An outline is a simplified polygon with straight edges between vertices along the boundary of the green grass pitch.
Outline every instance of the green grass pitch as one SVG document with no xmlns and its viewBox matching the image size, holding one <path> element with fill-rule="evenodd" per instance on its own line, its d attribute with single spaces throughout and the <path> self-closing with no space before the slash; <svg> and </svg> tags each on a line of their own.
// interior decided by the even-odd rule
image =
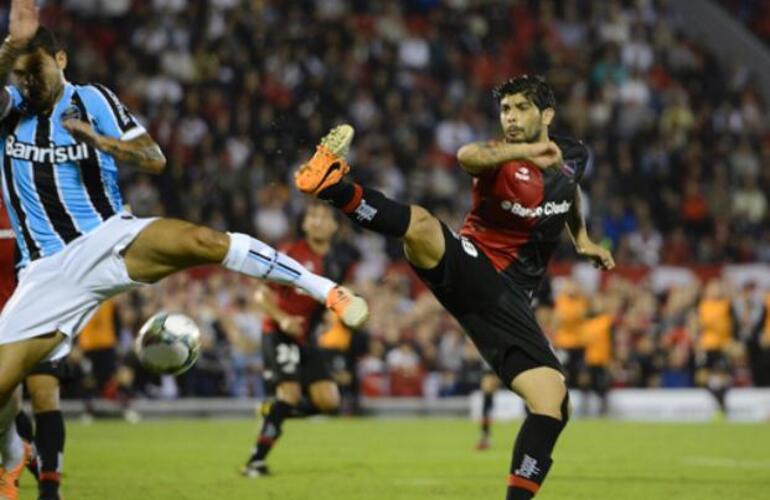
<svg viewBox="0 0 770 500">
<path fill-rule="evenodd" d="M 484 453 L 473 450 L 478 426 L 469 420 L 445 419 L 342 419 L 289 420 L 281 441 L 271 456 L 272 478 L 246 480 L 235 474 L 254 440 L 256 421 L 232 420 L 192 420 L 150 421 L 132 425 L 119 422 L 98 422 L 90 426 L 70 421 L 68 429 L 63 496 L 69 500 L 97 500 L 324 499 L 415 499 L 503 499 L 511 445 L 519 423 L 495 423 L 492 448 Z M 554 467 L 538 499 L 645 499 L 770 499 L 770 425 L 712 424 L 636 424 L 594 420 L 573 422 L 564 433 L 556 451 Z M 21 499 L 35 498 L 31 477 L 24 473 Z"/>
</svg>

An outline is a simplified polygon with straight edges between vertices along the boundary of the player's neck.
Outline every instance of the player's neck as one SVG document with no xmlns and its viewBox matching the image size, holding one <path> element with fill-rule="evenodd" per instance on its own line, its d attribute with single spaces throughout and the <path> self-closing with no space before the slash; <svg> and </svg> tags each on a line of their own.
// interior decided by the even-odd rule
<svg viewBox="0 0 770 500">
<path fill-rule="evenodd" d="M 308 238 L 306 240 L 311 249 L 317 254 L 322 255 L 326 255 L 330 251 L 331 247 L 331 240 L 319 240 Z"/>
<path fill-rule="evenodd" d="M 57 91 L 56 95 L 49 105 L 44 109 L 37 111 L 36 114 L 46 116 L 50 114 L 54 109 L 62 97 L 64 93 L 65 87 L 65 83 L 66 82 L 62 81 L 60 87 Z"/>
</svg>

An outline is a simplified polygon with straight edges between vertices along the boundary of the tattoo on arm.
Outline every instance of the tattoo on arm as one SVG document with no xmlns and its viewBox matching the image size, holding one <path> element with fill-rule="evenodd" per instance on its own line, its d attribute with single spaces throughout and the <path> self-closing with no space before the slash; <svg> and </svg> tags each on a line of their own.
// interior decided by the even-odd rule
<svg viewBox="0 0 770 500">
<path fill-rule="evenodd" d="M 160 173 L 165 166 L 166 159 L 156 142 L 146 133 L 138 137 L 129 141 L 122 141 L 117 139 L 101 136 L 97 147 L 102 151 L 111 155 L 116 161 L 153 173 Z"/>
<path fill-rule="evenodd" d="M 510 144 L 497 141 L 486 141 L 469 144 L 462 147 L 458 152 L 458 160 L 463 168 L 473 175 L 482 173 L 485 170 L 496 167 L 508 161 L 520 159 L 525 156 L 524 146 L 516 144 Z"/>
</svg>

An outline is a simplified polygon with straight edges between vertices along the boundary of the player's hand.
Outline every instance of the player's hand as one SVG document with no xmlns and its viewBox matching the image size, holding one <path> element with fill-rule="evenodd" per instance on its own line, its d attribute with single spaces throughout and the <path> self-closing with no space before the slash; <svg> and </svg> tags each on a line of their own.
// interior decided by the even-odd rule
<svg viewBox="0 0 770 500">
<path fill-rule="evenodd" d="M 595 267 L 604 270 L 612 270 L 615 266 L 615 262 L 610 251 L 605 248 L 590 241 L 589 241 L 582 244 L 577 250 L 578 254 L 591 260 Z"/>
<path fill-rule="evenodd" d="M 39 27 L 39 11 L 34 0 L 12 0 L 11 4 L 9 24 L 9 33 L 11 41 L 16 44 L 25 45 L 33 38 Z"/>
<path fill-rule="evenodd" d="M 94 131 L 90 124 L 84 121 L 76 119 L 70 119 L 63 122 L 62 126 L 77 140 L 93 146 L 98 147 L 98 141 L 100 136 Z"/>
<path fill-rule="evenodd" d="M 544 169 L 547 168 L 561 165 L 563 160 L 561 151 L 558 145 L 552 141 L 534 143 L 529 145 L 529 154 L 527 160 L 533 163 L 540 168 Z"/>
<path fill-rule="evenodd" d="M 300 316 L 288 315 L 279 320 L 278 323 L 279 327 L 283 332 L 293 336 L 299 336 L 303 333 L 304 327 L 304 318 Z"/>
</svg>

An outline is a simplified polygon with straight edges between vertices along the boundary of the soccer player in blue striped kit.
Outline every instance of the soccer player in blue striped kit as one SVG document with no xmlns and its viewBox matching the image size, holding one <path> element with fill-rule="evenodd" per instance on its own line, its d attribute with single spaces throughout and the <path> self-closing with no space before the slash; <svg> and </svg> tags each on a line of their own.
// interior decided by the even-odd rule
<svg viewBox="0 0 770 500">
<path fill-rule="evenodd" d="M 219 264 L 228 269 L 261 280 L 295 286 L 336 312 L 344 323 L 353 328 L 363 323 L 369 313 L 365 301 L 328 279 L 309 272 L 297 262 L 247 234 L 221 232 L 179 220 L 163 218 L 137 218 L 123 210 L 117 172 L 118 163 L 151 173 L 160 173 L 167 163 L 159 147 L 111 91 L 100 85 L 73 85 L 63 78 L 68 59 L 52 32 L 40 25 L 34 0 L 12 0 L 8 36 L 0 48 L 0 83 L 12 76 L 12 85 L 0 90 L 0 162 L 3 193 L 22 256 L 17 288 L 0 317 L 0 500 L 16 500 L 18 493 L 8 472 L 17 469 L 24 456 L 13 424 L 18 408 L 18 385 L 26 373 L 40 361 L 60 359 L 68 353 L 74 337 L 105 299 L 135 287 L 155 282 L 171 274 L 195 265 Z"/>
</svg>

